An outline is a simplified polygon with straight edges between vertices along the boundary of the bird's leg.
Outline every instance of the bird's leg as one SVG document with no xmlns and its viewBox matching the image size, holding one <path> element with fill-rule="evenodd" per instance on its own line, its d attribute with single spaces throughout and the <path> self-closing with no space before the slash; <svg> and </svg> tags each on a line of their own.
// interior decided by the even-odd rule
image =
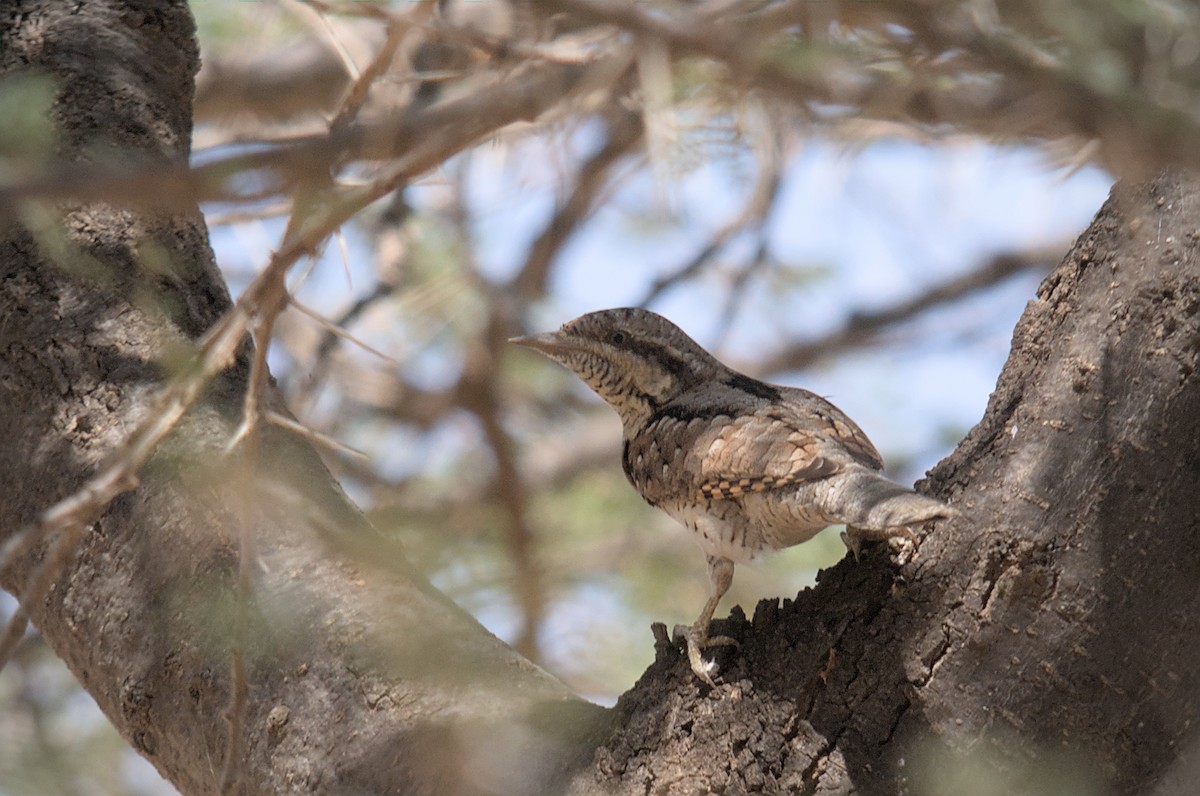
<svg viewBox="0 0 1200 796">
<path fill-rule="evenodd" d="M 861 528 L 847 525 L 845 531 L 841 532 L 840 537 L 847 549 L 853 556 L 857 563 L 860 559 L 862 541 L 873 541 L 886 540 L 894 538 L 903 538 L 913 545 L 916 545 L 916 537 L 912 530 L 906 526 L 902 526 L 879 530 Z"/>
<path fill-rule="evenodd" d="M 710 686 L 716 686 L 710 675 L 716 664 L 702 660 L 701 650 L 708 647 L 739 644 L 735 639 L 724 636 L 708 637 L 709 624 L 720 600 L 730 587 L 734 572 L 734 563 L 729 559 L 709 555 L 707 559 L 710 588 L 710 595 L 698 619 L 690 626 L 677 625 L 674 629 L 673 636 L 676 643 L 686 642 L 689 662 L 694 673 Z"/>
</svg>

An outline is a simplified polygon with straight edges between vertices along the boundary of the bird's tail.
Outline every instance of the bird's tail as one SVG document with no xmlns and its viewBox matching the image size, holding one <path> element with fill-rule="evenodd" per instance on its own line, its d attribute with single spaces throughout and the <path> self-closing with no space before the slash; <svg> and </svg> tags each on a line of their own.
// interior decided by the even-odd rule
<svg viewBox="0 0 1200 796">
<path fill-rule="evenodd" d="M 918 494 L 887 479 L 877 472 L 862 468 L 838 476 L 839 483 L 831 496 L 836 509 L 833 513 L 848 525 L 866 531 L 883 532 L 908 526 L 915 526 L 934 519 L 954 517 L 959 513 L 950 506 L 938 500 Z"/>
</svg>

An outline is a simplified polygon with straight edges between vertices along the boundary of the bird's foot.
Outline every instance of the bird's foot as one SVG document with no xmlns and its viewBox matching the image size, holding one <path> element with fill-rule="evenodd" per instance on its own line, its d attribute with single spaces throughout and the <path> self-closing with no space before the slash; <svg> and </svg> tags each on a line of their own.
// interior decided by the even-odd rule
<svg viewBox="0 0 1200 796">
<path fill-rule="evenodd" d="M 841 533 L 840 537 L 847 549 L 853 556 L 856 562 L 860 561 L 863 541 L 886 541 L 891 547 L 895 547 L 901 563 L 906 563 L 915 555 L 917 538 L 911 529 L 907 527 L 890 528 L 883 531 L 876 531 L 847 526 L 846 530 Z"/>
<path fill-rule="evenodd" d="M 887 544 L 895 550 L 897 563 L 902 566 L 910 562 L 917 555 L 917 537 L 909 527 L 898 528 L 896 533 L 888 537 Z"/>
<path fill-rule="evenodd" d="M 716 672 L 717 666 L 714 661 L 706 661 L 701 654 L 701 650 L 717 646 L 739 646 L 739 641 L 727 636 L 708 636 L 706 626 L 696 624 L 690 626 L 676 625 L 673 631 L 673 640 L 678 645 L 686 644 L 688 658 L 691 669 L 699 678 L 711 687 L 716 687 L 711 675 Z"/>
<path fill-rule="evenodd" d="M 862 537 L 856 533 L 852 535 L 849 530 L 845 530 L 840 533 L 840 538 L 846 548 L 852 555 L 856 563 L 860 562 L 861 557 Z"/>
</svg>

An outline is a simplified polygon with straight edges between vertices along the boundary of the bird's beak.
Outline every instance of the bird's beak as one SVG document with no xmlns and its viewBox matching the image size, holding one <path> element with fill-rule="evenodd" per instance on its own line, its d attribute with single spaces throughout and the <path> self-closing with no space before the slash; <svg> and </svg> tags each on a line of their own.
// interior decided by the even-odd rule
<svg viewBox="0 0 1200 796">
<path fill-rule="evenodd" d="M 564 336 L 557 331 L 539 334 L 510 338 L 507 342 L 533 349 L 548 355 L 553 355 L 568 350 L 572 347 Z"/>
</svg>

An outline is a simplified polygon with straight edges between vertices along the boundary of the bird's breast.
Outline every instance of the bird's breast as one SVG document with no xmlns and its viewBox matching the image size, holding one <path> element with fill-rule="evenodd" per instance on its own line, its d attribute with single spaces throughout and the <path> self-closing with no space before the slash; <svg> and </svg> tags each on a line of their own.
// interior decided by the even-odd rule
<svg viewBox="0 0 1200 796">
<path fill-rule="evenodd" d="M 698 503 L 677 503 L 661 506 L 669 515 L 690 530 L 694 535 L 695 540 L 707 555 L 725 558 L 735 562 L 747 562 L 773 549 L 766 541 L 757 527 L 750 523 L 734 504 L 708 506 Z"/>
<path fill-rule="evenodd" d="M 683 500 L 693 491 L 692 484 L 697 478 L 689 470 L 687 458 L 688 442 L 677 435 L 656 434 L 652 435 L 639 434 L 625 438 L 622 455 L 622 467 L 627 478 L 631 484 L 647 502 L 656 505 Z"/>
<path fill-rule="evenodd" d="M 755 440 L 727 441 L 722 434 L 737 423 L 725 414 L 688 413 L 678 410 L 662 414 L 637 431 L 627 431 L 622 450 L 622 466 L 628 480 L 648 504 L 659 508 L 692 531 L 706 553 L 738 561 L 751 559 L 762 553 L 798 544 L 808 539 L 827 526 L 838 521 L 820 507 L 812 484 L 789 484 L 781 488 L 741 493 L 735 497 L 706 494 L 703 487 L 708 477 L 704 472 L 704 462 L 716 456 L 738 462 Z M 750 462 L 744 463 L 745 470 L 754 472 Z"/>
</svg>

